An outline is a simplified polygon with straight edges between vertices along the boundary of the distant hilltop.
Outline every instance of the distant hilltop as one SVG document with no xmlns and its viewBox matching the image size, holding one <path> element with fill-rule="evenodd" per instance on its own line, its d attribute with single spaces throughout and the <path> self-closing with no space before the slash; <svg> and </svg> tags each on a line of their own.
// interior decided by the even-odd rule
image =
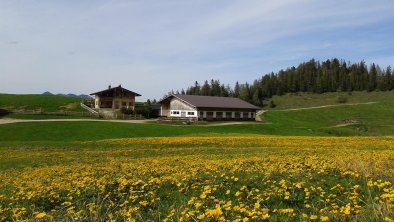
<svg viewBox="0 0 394 222">
<path fill-rule="evenodd" d="M 84 94 L 82 94 L 78 95 L 70 93 L 68 94 L 54 94 L 48 91 L 45 92 L 41 94 L 44 95 L 52 95 L 63 96 L 76 98 L 87 99 L 91 99 L 92 97 L 88 95 Z"/>
</svg>

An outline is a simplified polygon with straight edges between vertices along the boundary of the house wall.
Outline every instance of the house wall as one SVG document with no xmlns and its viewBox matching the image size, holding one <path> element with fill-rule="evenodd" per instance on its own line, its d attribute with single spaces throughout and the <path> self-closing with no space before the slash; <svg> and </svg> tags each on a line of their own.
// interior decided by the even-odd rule
<svg viewBox="0 0 394 222">
<path fill-rule="evenodd" d="M 96 96 L 95 99 L 95 108 L 108 108 L 119 109 L 123 107 L 128 108 L 130 108 L 134 110 L 135 106 L 135 96 L 125 96 L 119 97 L 121 96 L 113 97 L 104 97 Z"/>
<path fill-rule="evenodd" d="M 96 109 L 100 108 L 100 101 L 101 101 L 99 96 L 96 95 L 95 98 L 95 107 Z"/>
<path fill-rule="evenodd" d="M 185 103 L 177 98 L 173 98 L 169 101 L 163 101 L 161 109 L 161 116 L 172 117 L 184 117 L 191 118 L 189 117 L 197 118 L 198 116 L 197 110 L 193 107 Z"/>
<path fill-rule="evenodd" d="M 244 109 L 221 109 L 203 108 L 199 108 L 198 111 L 198 119 L 201 120 L 255 120 L 256 114 L 256 110 Z"/>
<path fill-rule="evenodd" d="M 190 111 L 196 110 L 193 107 L 176 98 L 172 98 L 174 99 L 171 99 L 170 104 L 170 109 L 173 110 L 192 110 Z"/>
</svg>

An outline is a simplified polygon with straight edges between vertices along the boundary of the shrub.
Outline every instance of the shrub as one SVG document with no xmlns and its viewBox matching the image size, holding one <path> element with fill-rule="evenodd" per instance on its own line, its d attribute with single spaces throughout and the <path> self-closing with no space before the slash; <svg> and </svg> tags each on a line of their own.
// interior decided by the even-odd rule
<svg viewBox="0 0 394 222">
<path fill-rule="evenodd" d="M 271 100 L 269 105 L 271 109 L 272 108 L 275 108 L 276 106 L 276 105 L 273 100 Z"/>
<path fill-rule="evenodd" d="M 340 96 L 338 96 L 337 101 L 339 103 L 346 103 L 347 101 L 347 97 L 342 95 Z"/>
<path fill-rule="evenodd" d="M 134 114 L 134 111 L 132 109 L 124 107 L 123 106 L 120 110 L 122 114 L 126 114 L 131 115 L 129 114 Z"/>
</svg>

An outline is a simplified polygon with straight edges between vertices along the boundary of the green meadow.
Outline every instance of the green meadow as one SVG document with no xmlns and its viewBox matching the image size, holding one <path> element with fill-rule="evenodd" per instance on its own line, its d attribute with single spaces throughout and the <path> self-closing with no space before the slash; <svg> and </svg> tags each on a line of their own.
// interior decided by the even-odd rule
<svg viewBox="0 0 394 222">
<path fill-rule="evenodd" d="M 286 109 L 278 104 L 278 108 L 267 110 L 261 115 L 262 122 L 246 122 L 242 124 L 224 125 L 220 122 L 208 122 L 201 124 L 165 124 L 152 120 L 145 123 L 112 122 L 105 120 L 89 120 L 41 122 L 37 121 L 0 124 L 0 217 L 0 221 L 187 221 L 388 221 L 394 218 L 393 156 L 394 111 L 390 95 L 343 103 L 334 102 L 300 104 L 296 101 Z M 8 103 L 7 107 L 46 107 L 45 110 L 57 111 L 72 101 L 58 101 L 55 106 L 33 100 L 35 105 L 20 105 Z M 288 109 L 323 106 L 334 106 L 293 110 Z M 4 120 L 19 116 L 6 115 Z M 35 120 L 39 120 L 47 117 L 35 116 Z"/>
</svg>

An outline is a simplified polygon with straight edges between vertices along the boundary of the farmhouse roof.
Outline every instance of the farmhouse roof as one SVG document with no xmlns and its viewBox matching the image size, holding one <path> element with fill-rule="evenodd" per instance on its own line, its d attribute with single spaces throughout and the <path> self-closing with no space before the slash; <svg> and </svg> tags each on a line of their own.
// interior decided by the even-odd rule
<svg viewBox="0 0 394 222">
<path fill-rule="evenodd" d="M 173 94 L 163 99 L 161 102 L 167 99 L 169 99 L 175 97 L 184 102 L 197 108 L 227 108 L 248 109 L 260 109 L 260 108 L 249 103 L 238 98 L 227 97 L 205 96 L 189 95 L 177 94 Z"/>
<path fill-rule="evenodd" d="M 130 94 L 132 94 L 136 96 L 141 96 L 141 95 L 137 93 L 127 89 L 121 87 L 121 85 L 114 87 L 109 86 L 108 89 L 93 93 L 89 94 L 92 95 L 97 95 L 101 96 L 104 95 L 108 96 L 109 95 L 113 95 L 115 91 L 116 92 L 120 92 Z"/>
</svg>

